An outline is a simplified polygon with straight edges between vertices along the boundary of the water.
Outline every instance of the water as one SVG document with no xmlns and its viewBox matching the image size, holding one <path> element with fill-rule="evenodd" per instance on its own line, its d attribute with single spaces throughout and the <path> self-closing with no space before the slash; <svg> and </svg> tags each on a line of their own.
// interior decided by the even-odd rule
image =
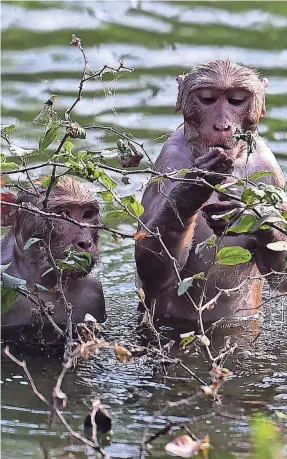
<svg viewBox="0 0 287 459">
<path fill-rule="evenodd" d="M 51 94 L 58 94 L 57 109 L 61 114 L 74 101 L 83 65 L 81 56 L 77 49 L 69 46 L 72 32 L 81 37 L 92 68 L 98 69 L 107 63 L 116 66 L 118 58 L 124 57 L 127 66 L 135 67 L 135 72 L 100 83 L 90 82 L 86 87 L 83 99 L 75 111 L 77 121 L 85 126 L 94 122 L 112 122 L 129 131 L 140 140 L 153 158 L 158 155 L 165 135 L 177 128 L 182 119 L 173 112 L 177 90 L 175 76 L 186 71 L 193 63 L 228 57 L 237 62 L 258 67 L 269 79 L 267 115 L 261 122 L 261 133 L 276 154 L 283 168 L 287 172 L 287 39 L 287 7 L 285 2 L 165 2 L 17 1 L 2 4 L 2 124 L 17 124 L 17 130 L 13 137 L 14 143 L 26 148 L 35 148 L 42 134 L 41 127 L 31 123 Z M 208 431 L 213 447 L 210 458 L 229 458 L 233 452 L 239 457 L 245 456 L 249 449 L 249 426 L 239 417 L 260 411 L 276 417 L 274 413 L 286 410 L 287 385 L 286 362 L 287 352 L 284 310 L 282 301 L 267 308 L 263 324 L 253 323 L 243 337 L 239 351 L 225 364 L 237 374 L 224 388 L 220 412 L 227 416 L 213 416 L 216 407 L 210 401 L 197 399 L 189 405 L 171 408 L 156 419 L 152 415 L 170 400 L 174 401 L 192 394 L 198 385 L 179 368 L 169 367 L 167 378 L 158 372 L 150 359 L 141 357 L 129 364 L 119 363 L 111 352 L 103 351 L 100 356 L 78 366 L 77 370 L 67 376 L 63 387 L 69 398 L 66 416 L 73 428 L 79 431 L 94 398 L 100 398 L 112 414 L 114 435 L 106 449 L 113 458 L 137 458 L 143 429 L 150 424 L 151 431 L 164 426 L 167 420 L 188 420 L 203 415 L 210 416 L 195 421 L 191 429 L 199 436 Z M 2 457 L 6 459 L 19 458 L 94 457 L 92 451 L 70 439 L 60 424 L 48 427 L 45 406 L 35 397 L 18 367 L 5 359 L 2 366 Z M 116 243 L 109 234 L 103 234 L 101 273 L 108 305 L 106 331 L 108 339 L 136 344 L 142 342 L 134 285 L 133 243 L 127 240 Z M 28 366 L 40 391 L 48 398 L 61 368 L 60 357 L 26 357 Z M 116 137 L 101 130 L 90 133 L 84 143 L 86 148 L 97 150 L 114 146 Z M 200 355 L 184 355 L 184 361 L 199 375 L 207 380 L 209 363 Z M 131 185 L 119 187 L 122 193 L 136 192 L 140 197 L 145 178 L 131 177 Z M 151 457 L 166 458 L 163 447 L 171 438 L 165 435 L 154 444 Z M 242 329 L 225 331 L 234 339 L 242 335 Z M 132 231 L 131 222 L 115 223 L 123 230 Z M 246 343 L 257 336 L 260 329 L 261 334 L 254 347 Z"/>
</svg>

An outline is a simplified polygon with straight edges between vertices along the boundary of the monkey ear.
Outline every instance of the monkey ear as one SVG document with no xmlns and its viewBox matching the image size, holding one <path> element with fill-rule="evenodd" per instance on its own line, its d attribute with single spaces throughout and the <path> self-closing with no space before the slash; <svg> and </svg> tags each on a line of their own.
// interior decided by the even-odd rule
<svg viewBox="0 0 287 459">
<path fill-rule="evenodd" d="M 7 205 L 1 203 L 1 226 L 11 226 L 13 225 L 15 216 L 18 209 L 15 207 Z M 16 201 L 16 194 L 15 194 L 11 192 L 2 192 L 0 195 L 1 201 L 3 201 L 11 203 L 15 203 Z"/>
<path fill-rule="evenodd" d="M 260 117 L 264 117 L 266 115 L 266 111 L 265 102 L 264 105 L 263 105 Z"/>
<path fill-rule="evenodd" d="M 176 78 L 177 83 L 178 81 L 178 95 L 176 104 L 175 109 L 176 114 L 177 112 L 181 111 L 182 105 L 182 94 L 183 84 L 185 76 L 183 75 L 179 75 Z"/>
<path fill-rule="evenodd" d="M 263 77 L 265 78 L 262 78 L 262 82 L 265 88 L 266 89 L 269 83 L 269 81 L 267 77 Z"/>
</svg>

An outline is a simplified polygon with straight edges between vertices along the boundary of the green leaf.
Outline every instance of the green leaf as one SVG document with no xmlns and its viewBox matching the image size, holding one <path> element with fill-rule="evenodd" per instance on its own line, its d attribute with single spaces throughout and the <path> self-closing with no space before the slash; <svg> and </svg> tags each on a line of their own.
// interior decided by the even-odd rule
<svg viewBox="0 0 287 459">
<path fill-rule="evenodd" d="M 14 170 L 19 169 L 19 165 L 13 162 L 1 162 L 1 168 L 7 168 L 12 169 Z"/>
<path fill-rule="evenodd" d="M 65 251 L 63 252 L 67 254 L 67 258 L 63 260 L 59 259 L 56 260 L 56 265 L 62 270 L 72 270 L 70 269 L 77 270 L 82 269 L 84 270 L 90 266 L 92 262 L 92 257 L 90 253 L 86 252 L 78 252 L 74 249 L 72 245 L 66 247 Z"/>
<path fill-rule="evenodd" d="M 217 238 L 214 234 L 213 236 L 212 236 L 206 240 L 206 244 L 211 246 L 216 244 Z"/>
<path fill-rule="evenodd" d="M 267 248 L 274 251 L 287 251 L 287 242 L 285 241 L 277 241 L 267 244 Z"/>
<path fill-rule="evenodd" d="M 45 177 L 42 181 L 41 185 L 44 187 L 48 187 L 49 186 L 51 181 L 51 177 L 49 176 L 47 177 Z"/>
<path fill-rule="evenodd" d="M 115 211 L 110 211 L 106 214 L 106 218 L 109 219 L 109 218 L 118 219 L 122 219 L 128 216 L 128 213 L 124 210 L 113 210 Z"/>
<path fill-rule="evenodd" d="M 205 273 L 201 272 L 191 276 L 193 277 L 186 278 L 183 280 L 182 281 L 179 285 L 177 293 L 179 297 L 180 296 L 183 295 L 188 289 L 190 287 L 193 285 L 194 280 L 198 279 L 202 279 L 204 278 L 204 274 Z"/>
<path fill-rule="evenodd" d="M 23 250 L 27 250 L 32 245 L 39 241 L 43 240 L 39 238 L 30 238 L 26 243 L 23 248 Z"/>
<path fill-rule="evenodd" d="M 180 342 L 180 347 L 183 351 L 184 350 L 195 340 L 196 340 L 196 336 L 193 334 L 195 333 L 193 330 L 192 332 L 184 333 L 186 334 L 181 334 L 180 337 L 182 338 Z"/>
<path fill-rule="evenodd" d="M 238 223 L 236 223 L 230 228 L 229 228 L 228 232 L 237 233 L 246 233 L 252 231 L 257 221 L 256 217 L 253 215 L 246 214 L 241 217 Z"/>
<path fill-rule="evenodd" d="M 79 151 L 77 154 L 77 159 L 80 160 L 84 160 L 87 156 L 87 151 Z"/>
<path fill-rule="evenodd" d="M 216 260 L 218 264 L 227 265 L 231 266 L 245 263 L 250 261 L 252 257 L 251 253 L 249 252 L 250 251 L 239 246 L 229 246 L 223 248 L 218 251 L 216 256 Z"/>
<path fill-rule="evenodd" d="M 36 283 L 34 285 L 35 290 L 41 292 L 48 292 L 49 290 L 47 288 L 40 284 Z"/>
<path fill-rule="evenodd" d="M 7 313 L 10 310 L 14 303 L 19 293 L 17 290 L 15 290 L 1 286 L 1 314 Z"/>
<path fill-rule="evenodd" d="M 9 268 L 9 266 L 13 263 L 11 262 L 9 263 L 4 265 L 0 265 L 0 270 L 1 274 Z"/>
<path fill-rule="evenodd" d="M 2 133 L 4 137 L 8 137 L 15 131 L 16 127 L 15 125 L 10 125 L 6 127 L 4 127 L 1 131 L 1 135 Z"/>
<path fill-rule="evenodd" d="M 284 455 L 284 444 L 281 438 L 280 433 L 278 428 L 273 421 L 267 419 L 261 416 L 256 416 L 252 422 L 252 433 L 251 437 L 252 449 L 252 454 L 249 459 L 283 459 Z"/>
<path fill-rule="evenodd" d="M 11 289 L 16 289 L 22 287 L 26 287 L 27 283 L 27 281 L 23 279 L 16 277 L 10 275 L 5 272 L 2 272 L 1 276 L 2 286 Z"/>
<path fill-rule="evenodd" d="M 213 246 L 215 245 L 217 241 L 217 237 L 214 235 L 206 239 L 200 243 L 196 245 L 195 250 L 195 254 L 199 254 L 200 253 L 204 250 L 206 246 Z"/>
<path fill-rule="evenodd" d="M 136 217 L 140 217 L 144 212 L 144 208 L 140 202 L 138 201 L 134 195 L 130 195 L 121 198 L 122 203 L 128 207 L 130 207 Z"/>
<path fill-rule="evenodd" d="M 106 172 L 101 170 L 100 173 L 100 179 L 108 188 L 113 189 L 117 186 L 117 182 L 114 181 Z"/>
<path fill-rule="evenodd" d="M 274 173 L 270 171 L 264 170 L 258 170 L 260 171 L 256 171 L 256 172 L 249 175 L 248 178 L 249 181 L 255 181 L 262 178 L 263 177 L 267 176 L 271 176 L 275 174 Z"/>
<path fill-rule="evenodd" d="M 55 123 L 41 138 L 39 142 L 39 149 L 43 151 L 44 150 L 54 141 L 57 136 L 60 126 L 60 124 L 59 123 Z"/>
<path fill-rule="evenodd" d="M 247 188 L 242 194 L 241 199 L 242 197 L 242 201 L 248 205 L 251 205 L 255 203 L 256 202 L 261 201 L 264 197 L 265 195 L 265 191 L 257 188 Z"/>
<path fill-rule="evenodd" d="M 69 141 L 71 140 L 66 140 L 64 144 L 64 152 L 68 154 L 71 153 L 74 146 L 73 142 Z"/>
<path fill-rule="evenodd" d="M 113 194 L 109 191 L 104 191 L 100 192 L 100 193 L 102 197 L 105 202 L 109 202 L 114 200 L 114 198 Z"/>
</svg>

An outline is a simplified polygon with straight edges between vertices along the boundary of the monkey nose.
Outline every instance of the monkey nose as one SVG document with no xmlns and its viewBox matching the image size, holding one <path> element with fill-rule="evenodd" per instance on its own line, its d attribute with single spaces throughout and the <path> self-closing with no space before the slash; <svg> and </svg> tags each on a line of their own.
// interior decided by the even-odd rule
<svg viewBox="0 0 287 459">
<path fill-rule="evenodd" d="M 76 243 L 76 247 L 81 251 L 87 251 L 91 248 L 92 244 L 92 242 L 88 240 L 84 241 L 83 239 L 82 241 L 79 241 Z"/>
<path fill-rule="evenodd" d="M 231 131 L 231 125 L 227 123 L 217 123 L 213 125 L 213 127 L 214 131 L 219 132 L 227 132 Z"/>
</svg>

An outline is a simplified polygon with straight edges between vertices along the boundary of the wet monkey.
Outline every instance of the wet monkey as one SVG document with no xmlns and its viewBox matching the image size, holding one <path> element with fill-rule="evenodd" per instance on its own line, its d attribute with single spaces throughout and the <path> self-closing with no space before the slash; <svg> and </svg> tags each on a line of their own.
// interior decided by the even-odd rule
<svg viewBox="0 0 287 459">
<path fill-rule="evenodd" d="M 194 66 L 187 75 L 178 77 L 178 96 L 175 109 L 183 113 L 183 124 L 165 143 L 155 165 L 158 171 L 166 173 L 196 166 L 200 177 L 200 170 L 229 174 L 242 177 L 259 170 L 268 170 L 274 174 L 261 180 L 280 187 L 285 185 L 284 175 L 272 152 L 258 133 L 258 124 L 261 117 L 265 115 L 265 93 L 268 81 L 255 70 L 236 64 L 228 60 L 219 60 Z M 273 229 L 235 236 L 224 235 L 220 247 L 238 245 L 251 251 L 252 257 L 250 262 L 235 266 L 212 265 L 214 249 L 204 249 L 199 255 L 195 250 L 195 246 L 214 234 L 221 235 L 226 225 L 226 221 L 211 219 L 212 215 L 238 208 L 238 203 L 221 198 L 207 185 L 165 180 L 161 182 L 150 183 L 144 193 L 142 202 L 145 210 L 142 220 L 153 231 L 159 230 L 163 241 L 169 252 L 177 261 L 182 279 L 201 272 L 209 272 L 205 293 L 205 302 L 210 301 L 222 289 L 228 289 L 236 287 L 247 278 L 276 271 L 284 271 L 285 252 L 273 252 L 265 246 L 272 240 L 287 240 L 283 234 Z M 139 282 L 145 292 L 148 304 L 155 299 L 155 315 L 169 315 L 174 318 L 195 320 L 199 317 L 195 307 L 199 303 L 203 285 L 202 280 L 195 281 L 188 291 L 193 301 L 185 295 L 177 296 L 178 281 L 173 264 L 156 237 L 147 237 L 136 243 L 136 259 Z M 261 300 L 263 280 L 246 280 L 240 290 L 229 295 L 222 293 L 210 310 L 203 311 L 204 321 L 213 321 L 223 317 L 246 316 L 256 312 Z M 236 130 L 252 132 L 256 143 L 255 151 L 248 157 L 246 142 L 242 140 L 235 142 L 230 140 Z M 210 174 L 205 176 L 205 180 L 214 186 L 224 182 L 225 178 Z M 282 292 L 287 292 L 287 282 L 283 275 L 277 288 Z M 197 173 L 191 172 L 184 177 L 193 179 Z M 268 276 L 270 283 L 275 283 L 275 276 Z"/>
<path fill-rule="evenodd" d="M 45 302 L 50 301 L 54 304 L 54 313 L 53 318 L 56 323 L 65 323 L 66 319 L 65 307 L 59 293 L 55 287 L 57 283 L 57 279 L 47 255 L 47 243 L 54 259 L 60 259 L 65 257 L 64 251 L 67 247 L 72 245 L 77 252 L 88 252 L 91 256 L 92 264 L 84 270 L 68 270 L 63 272 L 63 287 L 66 298 L 73 306 L 72 318 L 73 322 L 83 321 L 85 313 L 90 313 L 97 319 L 101 321 L 105 319 L 105 303 L 101 284 L 96 273 L 93 268 L 99 260 L 100 242 L 99 232 L 98 228 L 80 227 L 68 221 L 56 219 L 51 220 L 52 231 L 47 224 L 47 219 L 38 214 L 34 214 L 18 208 L 5 206 L 2 210 L 2 226 L 10 226 L 8 233 L 1 239 L 1 250 L 2 264 L 11 263 L 6 273 L 26 280 L 28 287 L 32 288 L 35 283 L 45 286 L 50 291 L 39 294 Z M 48 200 L 47 211 L 64 214 L 81 223 L 99 224 L 99 204 L 90 191 L 85 185 L 74 178 L 69 176 L 62 176 L 52 189 Z M 31 302 L 19 294 L 13 307 L 6 313 L 2 315 L 2 329 L 11 326 L 20 326 L 30 324 L 32 311 Z M 19 192 L 13 199 L 15 203 L 30 203 L 42 211 L 47 188 L 37 186 L 36 193 L 33 189 Z M 39 241 L 31 245 L 28 249 L 24 249 L 25 245 L 30 238 L 39 238 Z"/>
</svg>

